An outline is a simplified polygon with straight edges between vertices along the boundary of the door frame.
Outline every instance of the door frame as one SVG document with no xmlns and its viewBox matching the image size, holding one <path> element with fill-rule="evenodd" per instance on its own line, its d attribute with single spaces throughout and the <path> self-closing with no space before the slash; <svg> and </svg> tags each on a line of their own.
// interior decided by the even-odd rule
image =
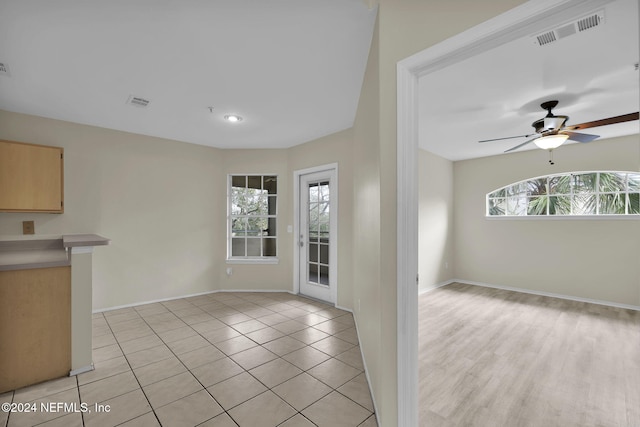
<svg viewBox="0 0 640 427">
<path fill-rule="evenodd" d="M 520 37 L 533 35 L 603 6 L 614 0 L 531 0 L 398 62 L 397 69 L 397 267 L 397 408 L 398 414 L 397 425 L 401 427 L 418 426 L 418 288 L 417 284 L 418 260 L 418 165 L 417 161 L 418 143 L 419 104 L 418 99 L 419 78 Z"/>
<path fill-rule="evenodd" d="M 329 251 L 330 279 L 330 288 L 333 307 L 338 306 L 337 296 L 338 294 L 338 241 L 337 236 L 339 235 L 338 216 L 339 209 L 338 202 L 338 162 L 293 171 L 293 218 L 294 222 L 293 229 L 293 293 L 297 295 L 300 293 L 300 257 L 299 246 L 300 224 L 300 177 L 311 173 L 324 172 L 329 172 L 331 176 L 330 179 L 330 227 L 332 234 L 337 237 L 330 239 Z"/>
</svg>

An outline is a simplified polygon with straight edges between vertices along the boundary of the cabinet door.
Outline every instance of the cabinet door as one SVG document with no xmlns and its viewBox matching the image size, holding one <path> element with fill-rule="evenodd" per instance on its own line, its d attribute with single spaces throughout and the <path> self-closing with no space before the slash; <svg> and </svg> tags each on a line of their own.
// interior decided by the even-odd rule
<svg viewBox="0 0 640 427">
<path fill-rule="evenodd" d="M 23 270 L 0 271 L 0 393 L 38 383 L 44 381 L 69 375 L 71 364 L 71 267 L 38 268 Z"/>
<path fill-rule="evenodd" d="M 0 211 L 9 212 L 46 212 L 63 213 L 63 149 L 61 148 L 4 141 L 0 141 Z"/>
</svg>

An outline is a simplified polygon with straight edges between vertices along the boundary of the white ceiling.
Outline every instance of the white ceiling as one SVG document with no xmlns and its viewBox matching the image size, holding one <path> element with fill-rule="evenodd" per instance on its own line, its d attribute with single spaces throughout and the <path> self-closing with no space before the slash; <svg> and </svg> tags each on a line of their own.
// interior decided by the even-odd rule
<svg viewBox="0 0 640 427">
<path fill-rule="evenodd" d="M 222 148 L 271 148 L 288 147 L 351 127 L 355 116 L 377 10 L 370 10 L 362 0 L 280 0 L 262 1 L 240 0 L 102 0 L 0 0 L 0 62 L 8 66 L 10 75 L 0 75 L 0 109 Z M 141 109 L 125 103 L 131 95 L 151 100 L 149 106 Z M 241 115 L 245 120 L 235 125 L 224 121 L 222 116 L 232 113 Z"/>
<path fill-rule="evenodd" d="M 536 45 L 534 36 L 518 39 L 420 78 L 419 83 L 420 147 L 451 160 L 458 160 L 496 155 L 527 140 L 523 138 L 479 144 L 479 140 L 529 134 L 533 132 L 532 122 L 547 115 L 539 106 L 543 101 L 558 100 L 559 104 L 553 113 L 569 116 L 568 125 L 582 123 L 639 111 L 640 98 L 639 85 L 640 77 L 634 66 L 639 60 L 638 0 L 617 0 L 603 7 L 605 15 L 605 23 L 599 26 L 543 46 Z M 639 121 L 586 129 L 582 133 L 598 134 L 603 138 L 640 133 Z M 532 142 L 520 150 L 537 149 Z"/>
</svg>

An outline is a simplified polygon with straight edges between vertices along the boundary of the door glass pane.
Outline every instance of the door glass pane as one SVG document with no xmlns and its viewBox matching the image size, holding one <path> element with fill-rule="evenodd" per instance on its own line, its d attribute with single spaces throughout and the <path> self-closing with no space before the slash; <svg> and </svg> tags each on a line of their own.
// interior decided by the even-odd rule
<svg viewBox="0 0 640 427">
<path fill-rule="evenodd" d="M 329 245 L 327 244 L 320 244 L 320 263 L 325 264 L 329 264 Z"/>
<path fill-rule="evenodd" d="M 319 276 L 318 283 L 325 285 L 329 285 L 329 270 L 328 266 L 320 266 Z"/>
<path fill-rule="evenodd" d="M 318 262 L 318 245 L 314 243 L 310 243 L 309 246 L 309 261 L 312 262 Z"/>
<path fill-rule="evenodd" d="M 321 182 L 323 183 L 319 183 L 319 201 L 322 202 L 328 202 L 330 194 L 329 193 L 329 182 Z"/>
<path fill-rule="evenodd" d="M 314 184 L 309 184 L 309 201 L 310 203 L 314 203 L 318 201 L 319 193 L 318 188 L 318 184 L 316 183 L 312 183 Z"/>
<path fill-rule="evenodd" d="M 308 281 L 311 283 L 318 283 L 318 268 L 317 264 L 311 263 L 309 263 L 308 268 Z"/>
</svg>

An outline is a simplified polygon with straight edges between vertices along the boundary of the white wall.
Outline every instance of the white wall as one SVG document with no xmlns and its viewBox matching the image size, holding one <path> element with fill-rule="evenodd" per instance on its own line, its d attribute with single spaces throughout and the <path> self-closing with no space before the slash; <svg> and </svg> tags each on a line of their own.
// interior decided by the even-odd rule
<svg viewBox="0 0 640 427">
<path fill-rule="evenodd" d="M 555 151 L 555 166 L 548 165 L 548 154 L 541 150 L 536 150 L 458 162 L 454 163 L 454 219 L 455 275 L 457 279 L 523 289 L 638 306 L 640 301 L 640 220 L 594 219 L 486 219 L 485 214 L 485 194 L 510 183 L 533 177 L 555 173 L 588 170 L 615 170 L 640 171 L 640 137 L 636 135 L 583 144 L 570 144 Z"/>
<path fill-rule="evenodd" d="M 434 288 L 453 279 L 454 263 L 453 228 L 453 162 L 421 149 L 420 148 L 418 162 L 419 176 L 419 291 L 426 291 Z"/>
</svg>

